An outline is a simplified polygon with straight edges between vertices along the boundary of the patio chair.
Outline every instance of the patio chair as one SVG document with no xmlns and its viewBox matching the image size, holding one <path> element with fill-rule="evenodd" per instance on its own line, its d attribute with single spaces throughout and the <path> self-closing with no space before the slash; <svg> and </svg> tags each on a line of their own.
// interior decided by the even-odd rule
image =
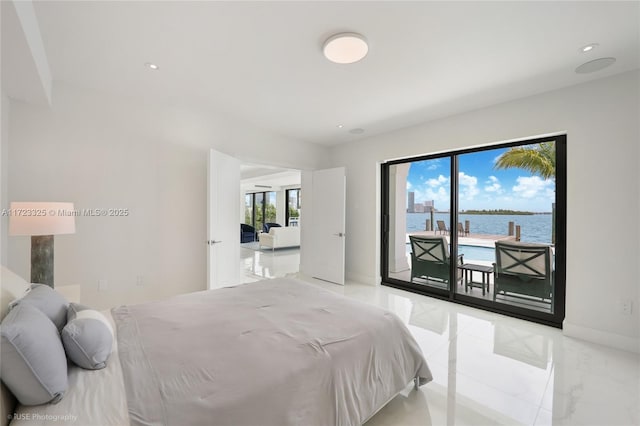
<svg viewBox="0 0 640 426">
<path fill-rule="evenodd" d="M 446 238 L 441 236 L 417 236 L 409 235 L 411 246 L 411 257 L 412 261 L 411 268 L 411 282 L 416 278 L 423 278 L 427 280 L 435 280 L 441 283 L 448 283 L 450 274 L 450 258 L 448 244 Z M 462 279 L 462 271 L 457 268 L 457 277 L 456 281 L 460 282 Z M 459 255 L 457 261 L 458 266 L 463 264 L 463 256 Z"/>
<path fill-rule="evenodd" d="M 554 297 L 553 291 L 552 256 L 550 245 L 496 241 L 495 245 L 496 251 L 496 262 L 494 266 L 495 275 L 494 280 L 494 294 L 493 299 L 495 302 L 497 294 L 534 300 L 550 304 L 553 312 Z"/>
<path fill-rule="evenodd" d="M 445 236 L 449 231 L 446 226 L 444 221 L 442 220 L 438 220 L 436 221 L 437 225 L 438 229 L 436 229 L 440 232 L 441 236 L 444 232 Z"/>
<path fill-rule="evenodd" d="M 459 236 L 465 236 L 465 230 L 463 224 L 459 222 L 458 225 L 458 232 Z"/>
</svg>

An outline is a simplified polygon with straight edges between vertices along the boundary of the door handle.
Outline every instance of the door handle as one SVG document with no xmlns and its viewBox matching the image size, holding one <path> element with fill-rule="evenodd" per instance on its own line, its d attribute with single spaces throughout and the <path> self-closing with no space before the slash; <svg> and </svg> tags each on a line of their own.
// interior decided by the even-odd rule
<svg viewBox="0 0 640 426">
<path fill-rule="evenodd" d="M 336 234 L 332 234 L 335 236 L 344 237 L 346 234 L 342 232 L 340 232 Z"/>
<path fill-rule="evenodd" d="M 207 243 L 208 245 L 212 245 L 220 243 L 222 243 L 222 241 L 210 240 L 208 240 Z"/>
</svg>

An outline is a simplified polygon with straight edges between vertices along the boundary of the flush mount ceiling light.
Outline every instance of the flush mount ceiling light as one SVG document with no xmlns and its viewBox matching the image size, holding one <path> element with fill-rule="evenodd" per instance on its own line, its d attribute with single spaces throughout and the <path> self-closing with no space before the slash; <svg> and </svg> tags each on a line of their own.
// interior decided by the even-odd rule
<svg viewBox="0 0 640 426">
<path fill-rule="evenodd" d="M 355 33 L 340 33 L 332 36 L 324 42 L 323 51 L 324 55 L 329 61 L 340 64 L 349 64 L 354 63 L 364 58 L 368 52 L 368 45 L 365 39 L 362 35 Z"/>
<path fill-rule="evenodd" d="M 601 58 L 590 61 L 583 64 L 579 66 L 574 71 L 579 74 L 593 73 L 594 72 L 599 71 L 615 63 L 616 59 L 612 57 L 608 57 L 604 58 Z"/>
<path fill-rule="evenodd" d="M 584 53 L 591 51 L 598 46 L 598 43 L 594 43 L 587 45 L 581 48 L 580 51 Z"/>
<path fill-rule="evenodd" d="M 159 66 L 156 64 L 147 62 L 145 65 L 146 67 L 152 70 L 159 70 Z"/>
</svg>

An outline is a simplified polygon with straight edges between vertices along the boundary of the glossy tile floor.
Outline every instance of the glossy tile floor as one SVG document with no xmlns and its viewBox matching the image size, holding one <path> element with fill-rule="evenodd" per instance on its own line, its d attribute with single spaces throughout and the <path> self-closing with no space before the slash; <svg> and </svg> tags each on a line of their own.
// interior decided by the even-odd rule
<svg viewBox="0 0 640 426">
<path fill-rule="evenodd" d="M 410 385 L 367 422 L 365 426 L 396 425 L 487 425 L 492 424 L 515 425 L 640 425 L 640 356 L 563 336 L 560 330 L 438 300 L 383 286 L 375 287 L 352 283 L 340 286 L 311 279 L 298 277 L 327 289 L 367 303 L 378 305 L 395 313 L 404 321 L 420 345 L 435 379 L 416 391 Z M 271 253 L 242 249 L 242 267 L 246 282 L 267 278 L 296 275 L 299 258 L 299 250 L 282 250 Z"/>
</svg>

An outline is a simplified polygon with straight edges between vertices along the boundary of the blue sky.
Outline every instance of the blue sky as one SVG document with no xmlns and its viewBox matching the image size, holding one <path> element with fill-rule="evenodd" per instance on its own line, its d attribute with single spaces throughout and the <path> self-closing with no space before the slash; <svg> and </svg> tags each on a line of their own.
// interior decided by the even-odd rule
<svg viewBox="0 0 640 426">
<path fill-rule="evenodd" d="M 545 180 L 524 170 L 518 169 L 495 170 L 493 166 L 497 157 L 508 149 L 504 148 L 467 154 L 459 156 L 460 209 L 506 209 L 539 212 L 550 212 L 555 196 L 555 183 L 551 180 Z M 450 158 L 444 158 L 411 163 L 407 179 L 407 191 L 414 191 L 416 203 L 433 200 L 437 210 L 448 210 L 450 199 Z"/>
</svg>

